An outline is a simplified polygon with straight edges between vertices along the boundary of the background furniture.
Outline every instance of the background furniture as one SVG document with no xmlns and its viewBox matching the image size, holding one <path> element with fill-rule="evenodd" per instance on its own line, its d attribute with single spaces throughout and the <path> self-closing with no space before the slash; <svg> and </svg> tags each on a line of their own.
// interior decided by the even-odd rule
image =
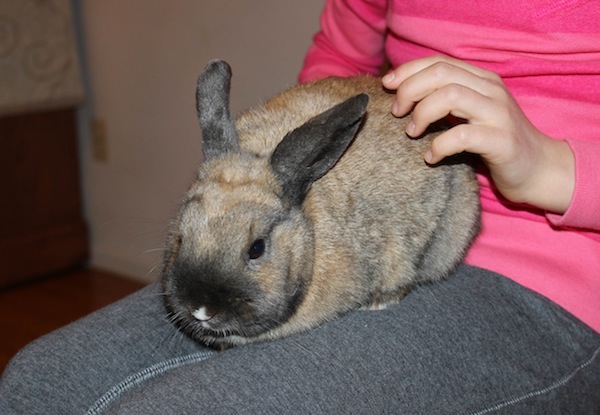
<svg viewBox="0 0 600 415">
<path fill-rule="evenodd" d="M 0 2 L 0 287 L 71 267 L 85 260 L 88 252 L 87 233 L 81 207 L 77 145 L 76 107 L 83 99 L 83 90 L 75 41 L 70 0 L 21 0 Z"/>
</svg>

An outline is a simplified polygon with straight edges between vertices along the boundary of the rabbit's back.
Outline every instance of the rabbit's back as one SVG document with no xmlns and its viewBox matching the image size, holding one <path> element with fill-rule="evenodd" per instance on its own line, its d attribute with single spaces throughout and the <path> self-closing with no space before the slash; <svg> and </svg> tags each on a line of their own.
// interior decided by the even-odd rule
<svg viewBox="0 0 600 415">
<path fill-rule="evenodd" d="M 380 81 L 371 76 L 351 78 L 332 78 L 294 87 L 271 99 L 263 105 L 240 116 L 236 123 L 242 149 L 261 156 L 268 156 L 287 133 L 336 104 L 361 93 L 370 95 L 366 118 L 353 143 L 335 166 L 322 178 L 313 184 L 304 205 L 304 211 L 314 225 L 315 253 L 313 281 L 317 283 L 321 278 L 334 285 L 340 296 L 355 295 L 352 288 L 357 284 L 364 286 L 366 292 L 373 290 L 380 293 L 377 299 L 355 298 L 361 303 L 377 300 L 386 301 L 388 295 L 394 297 L 400 277 L 408 285 L 416 282 L 441 279 L 461 260 L 478 229 L 479 208 L 477 183 L 472 168 L 462 162 L 430 167 L 423 160 L 423 156 L 436 132 L 417 139 L 411 139 L 404 132 L 408 118 L 396 118 L 390 113 L 394 95 L 382 89 Z M 330 278 L 333 274 L 345 276 L 337 281 Z"/>
</svg>

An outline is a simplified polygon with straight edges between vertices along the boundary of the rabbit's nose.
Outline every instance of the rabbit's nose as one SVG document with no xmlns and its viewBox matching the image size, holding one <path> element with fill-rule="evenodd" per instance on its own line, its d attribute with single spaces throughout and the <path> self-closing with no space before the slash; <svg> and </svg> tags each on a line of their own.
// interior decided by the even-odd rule
<svg viewBox="0 0 600 415">
<path fill-rule="evenodd" d="M 216 308 L 212 307 L 201 306 L 195 310 L 190 310 L 191 313 L 193 317 L 202 322 L 206 322 L 213 318 L 217 313 L 218 311 Z"/>
</svg>

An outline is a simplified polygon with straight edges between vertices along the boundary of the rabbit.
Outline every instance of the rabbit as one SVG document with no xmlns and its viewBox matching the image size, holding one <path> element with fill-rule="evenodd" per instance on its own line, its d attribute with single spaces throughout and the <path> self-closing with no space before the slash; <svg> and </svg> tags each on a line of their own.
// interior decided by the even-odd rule
<svg viewBox="0 0 600 415">
<path fill-rule="evenodd" d="M 168 232 L 161 278 L 168 314 L 179 329 L 200 343 L 221 349 L 284 337 L 316 327 L 356 308 L 376 308 L 398 301 L 415 285 L 439 281 L 448 275 L 462 259 L 479 229 L 480 214 L 478 187 L 472 165 L 457 161 L 430 167 L 422 158 L 436 132 L 413 140 L 403 133 L 408 118 L 395 118 L 390 109 L 394 97 L 375 76 L 334 77 L 292 87 L 232 120 L 229 107 L 231 69 L 225 61 L 211 60 L 199 77 L 196 96 L 203 143 L 203 162 Z"/>
</svg>

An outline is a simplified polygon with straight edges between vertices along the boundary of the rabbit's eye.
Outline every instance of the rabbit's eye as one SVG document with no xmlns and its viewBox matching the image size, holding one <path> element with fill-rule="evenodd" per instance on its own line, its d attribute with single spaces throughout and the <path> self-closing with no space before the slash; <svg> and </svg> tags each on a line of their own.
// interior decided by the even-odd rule
<svg viewBox="0 0 600 415">
<path fill-rule="evenodd" d="M 265 249 L 265 243 L 264 239 L 258 239 L 253 242 L 253 243 L 250 248 L 248 253 L 251 260 L 257 259 L 261 257 L 264 253 Z"/>
</svg>

